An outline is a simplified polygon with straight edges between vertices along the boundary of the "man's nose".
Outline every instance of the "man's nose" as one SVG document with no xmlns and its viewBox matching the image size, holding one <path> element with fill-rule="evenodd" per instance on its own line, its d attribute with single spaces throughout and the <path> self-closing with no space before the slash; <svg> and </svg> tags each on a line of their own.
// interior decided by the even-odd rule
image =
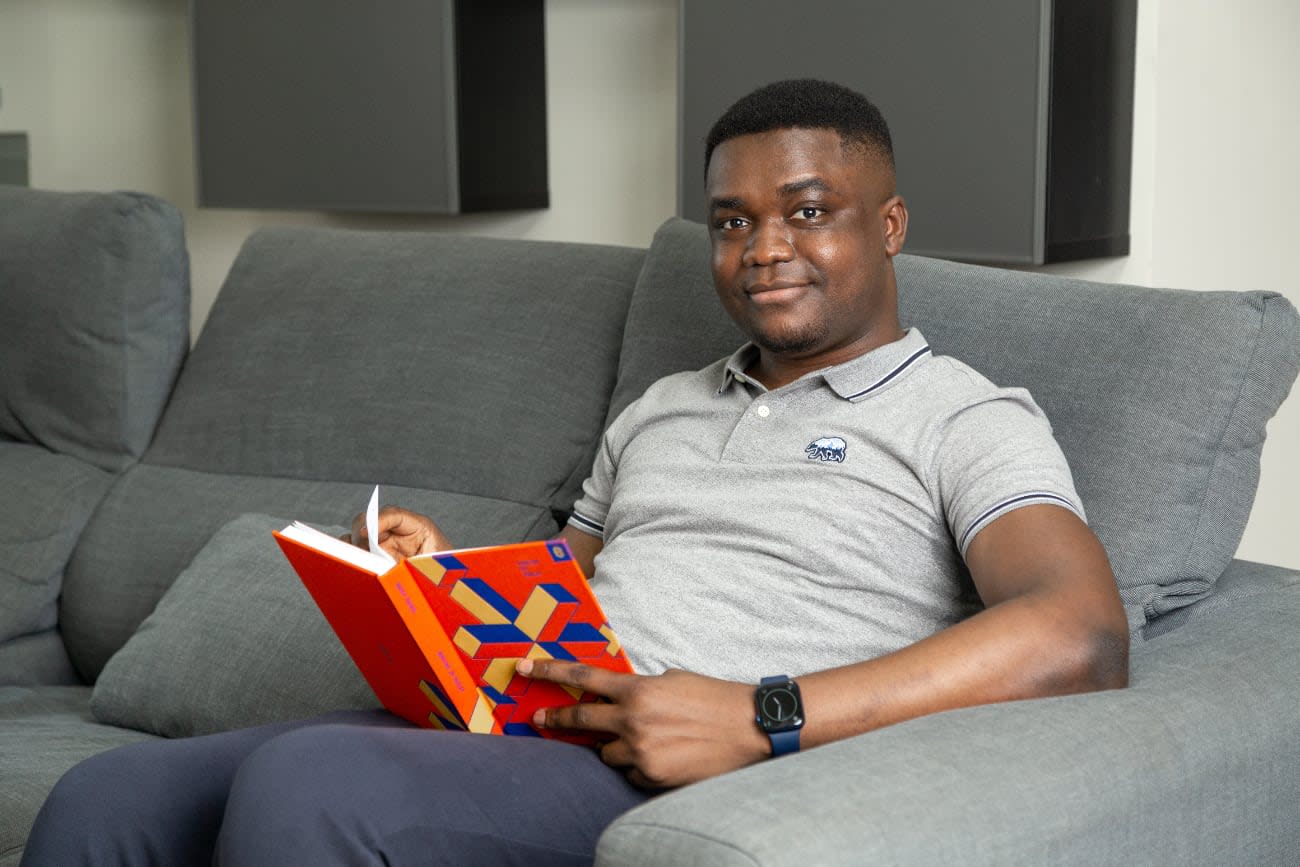
<svg viewBox="0 0 1300 867">
<path fill-rule="evenodd" d="M 766 221 L 757 224 L 746 248 L 743 263 L 750 266 L 763 266 L 792 260 L 795 254 L 793 241 L 789 233 L 789 227 L 782 221 Z"/>
</svg>

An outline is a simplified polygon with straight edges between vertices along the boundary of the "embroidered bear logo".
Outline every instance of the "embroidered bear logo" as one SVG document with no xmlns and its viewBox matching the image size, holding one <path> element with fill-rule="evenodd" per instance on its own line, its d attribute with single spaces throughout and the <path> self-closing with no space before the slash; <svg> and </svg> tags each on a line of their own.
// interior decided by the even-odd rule
<svg viewBox="0 0 1300 867">
<path fill-rule="evenodd" d="M 841 437 L 822 437 L 809 444 L 805 449 L 809 460 L 816 459 L 823 461 L 843 462 L 846 456 L 847 444 Z"/>
</svg>

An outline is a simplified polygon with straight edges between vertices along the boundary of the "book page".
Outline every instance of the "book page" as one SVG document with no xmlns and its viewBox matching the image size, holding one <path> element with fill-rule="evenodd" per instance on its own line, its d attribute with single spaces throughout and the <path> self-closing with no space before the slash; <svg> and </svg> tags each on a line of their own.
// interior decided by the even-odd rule
<svg viewBox="0 0 1300 867">
<path fill-rule="evenodd" d="M 377 575 L 383 574 L 397 562 L 385 553 L 376 554 L 362 549 L 313 528 L 300 522 L 296 521 L 281 531 L 281 535 L 333 557 Z"/>
</svg>

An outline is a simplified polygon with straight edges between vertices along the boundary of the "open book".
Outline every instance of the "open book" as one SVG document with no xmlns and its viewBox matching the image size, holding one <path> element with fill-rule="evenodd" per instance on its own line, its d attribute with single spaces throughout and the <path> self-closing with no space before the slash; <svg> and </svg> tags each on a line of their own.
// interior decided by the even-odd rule
<svg viewBox="0 0 1300 867">
<path fill-rule="evenodd" d="M 393 713 L 421 726 L 502 734 L 541 735 L 583 744 L 597 740 L 591 733 L 533 729 L 530 720 L 537 709 L 594 700 L 594 696 L 549 682 L 531 680 L 515 673 L 515 664 L 522 658 L 563 658 L 626 673 L 633 670 L 564 540 L 542 541 L 420 555 L 396 563 L 383 551 L 368 552 L 297 522 L 274 535 L 282 550 L 383 705 Z"/>
</svg>

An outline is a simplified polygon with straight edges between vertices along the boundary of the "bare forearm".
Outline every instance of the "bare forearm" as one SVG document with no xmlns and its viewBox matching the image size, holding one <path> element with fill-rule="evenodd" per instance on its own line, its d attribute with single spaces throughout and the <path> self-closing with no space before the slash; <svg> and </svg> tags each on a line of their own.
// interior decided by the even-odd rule
<svg viewBox="0 0 1300 867">
<path fill-rule="evenodd" d="M 1121 687 L 1127 684 L 1127 630 L 1114 622 L 1087 624 L 1063 609 L 1063 602 L 1028 595 L 1004 602 L 920 642 L 881 658 L 799 677 L 807 720 L 801 739 L 804 749 L 938 711 L 996 702 Z"/>
</svg>

